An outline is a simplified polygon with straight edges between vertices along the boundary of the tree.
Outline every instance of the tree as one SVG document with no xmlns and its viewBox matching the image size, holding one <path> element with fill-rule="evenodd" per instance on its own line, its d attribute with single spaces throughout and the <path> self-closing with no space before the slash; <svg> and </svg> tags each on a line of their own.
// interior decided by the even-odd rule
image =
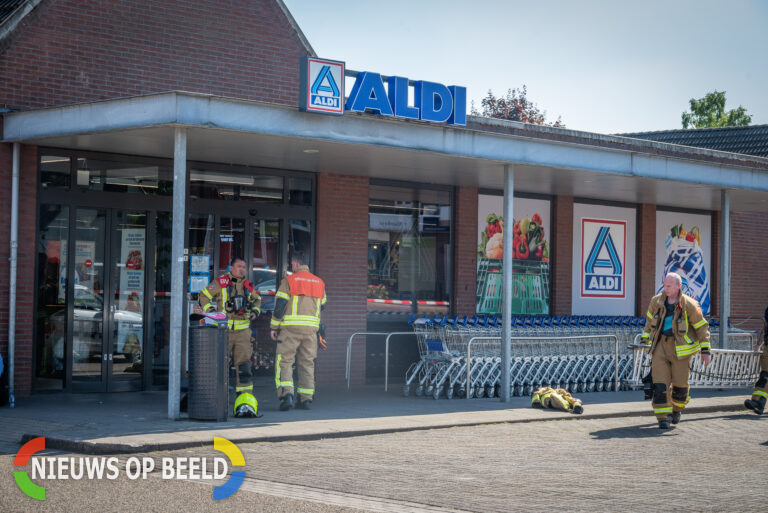
<svg viewBox="0 0 768 513">
<path fill-rule="evenodd" d="M 725 91 L 714 91 L 699 99 L 692 98 L 689 100 L 690 106 L 690 112 L 686 111 L 682 113 L 682 128 L 693 128 L 724 127 L 731 126 L 748 126 L 751 122 L 753 116 L 746 114 L 746 110 L 741 106 L 726 112 L 725 107 L 726 100 Z"/>
<path fill-rule="evenodd" d="M 527 89 L 524 84 L 521 89 L 508 89 L 506 96 L 497 98 L 490 89 L 488 95 L 481 100 L 482 112 L 476 111 L 473 103 L 472 114 L 482 116 L 556 127 L 565 127 L 560 117 L 553 123 L 546 122 L 546 111 L 540 111 L 536 104 L 527 99 Z"/>
</svg>

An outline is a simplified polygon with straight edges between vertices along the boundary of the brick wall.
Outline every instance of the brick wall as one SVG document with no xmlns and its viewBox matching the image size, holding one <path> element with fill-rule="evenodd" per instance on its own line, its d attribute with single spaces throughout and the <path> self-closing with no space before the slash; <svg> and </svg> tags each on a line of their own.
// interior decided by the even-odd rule
<svg viewBox="0 0 768 513">
<path fill-rule="evenodd" d="M 17 272 L 17 288 L 15 344 L 15 392 L 18 397 L 31 394 L 32 366 L 33 306 L 34 262 L 36 210 L 36 169 L 37 147 L 22 145 L 19 187 L 19 238 Z M 3 355 L 4 361 L 8 363 L 8 317 L 9 306 L 7 285 L 9 281 L 10 267 L 10 214 L 12 179 L 12 144 L 0 144 L 0 204 L 5 205 L 3 216 L 4 222 L 0 222 L 0 283 L 6 284 L 6 289 L 0 296 L 0 351 Z"/>
<path fill-rule="evenodd" d="M 731 212 L 731 239 L 732 243 L 731 258 L 731 316 L 736 322 L 739 318 L 752 317 L 756 319 L 745 327 L 756 329 L 760 328 L 762 318 L 768 302 L 768 282 L 765 275 L 768 270 L 768 237 L 761 233 L 763 227 L 768 226 L 768 212 Z"/>
<path fill-rule="evenodd" d="M 0 46 L 0 102 L 17 109 L 38 108 L 176 90 L 180 90 L 292 105 L 298 104 L 298 57 L 309 54 L 278 5 L 273 0 L 252 0 L 236 2 L 209 0 L 186 2 L 163 0 L 122 0 L 116 1 L 44 0 Z"/>
<path fill-rule="evenodd" d="M 555 196 L 554 201 L 554 218 L 553 223 L 554 231 L 551 256 L 552 260 L 552 315 L 570 315 L 572 310 L 572 283 L 571 278 L 572 274 L 573 224 L 573 197 L 567 196 Z"/>
<path fill-rule="evenodd" d="M 369 181 L 367 177 L 348 176 L 320 173 L 317 180 L 317 256 L 316 260 L 317 274 L 326 281 L 328 302 L 323 314 L 323 321 L 327 326 L 328 350 L 319 353 L 317 361 L 317 383 L 344 383 L 347 340 L 352 333 L 366 331 L 367 261 Z M 365 377 L 365 338 L 355 339 L 352 354 L 352 383 L 363 384 Z"/>
<path fill-rule="evenodd" d="M 656 205 L 650 204 L 639 204 L 638 209 L 637 246 L 637 277 L 635 309 L 635 314 L 639 316 L 645 316 L 647 306 L 656 289 L 655 283 L 656 245 Z"/>
<path fill-rule="evenodd" d="M 455 315 L 474 315 L 476 311 L 477 245 L 478 210 L 478 188 L 466 187 L 457 187 L 455 195 L 455 229 L 453 238 L 454 242 L 454 286 L 453 309 Z"/>
</svg>

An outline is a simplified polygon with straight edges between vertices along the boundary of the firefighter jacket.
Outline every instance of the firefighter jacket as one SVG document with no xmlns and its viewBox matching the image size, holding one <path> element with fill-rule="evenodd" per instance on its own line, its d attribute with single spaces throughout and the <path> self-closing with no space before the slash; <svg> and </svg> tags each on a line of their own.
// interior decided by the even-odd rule
<svg viewBox="0 0 768 513">
<path fill-rule="evenodd" d="M 549 387 L 542 387 L 534 392 L 532 398 L 532 406 L 539 408 L 551 408 L 578 414 L 583 413 L 583 407 L 581 401 L 570 394 L 565 390 L 560 388 L 556 389 Z"/>
<path fill-rule="evenodd" d="M 709 322 L 704 318 L 701 308 L 696 300 L 680 292 L 679 298 L 674 310 L 672 326 L 675 342 L 676 355 L 678 359 L 684 359 L 696 353 L 700 350 L 705 353 L 709 352 L 711 347 L 710 342 Z M 643 342 L 651 342 L 651 354 L 655 349 L 664 330 L 664 321 L 666 314 L 666 296 L 663 292 L 652 298 L 648 309 L 646 323 L 642 335 Z"/>
<path fill-rule="evenodd" d="M 217 311 L 226 313 L 228 317 L 227 323 L 230 330 L 242 330 L 250 328 L 250 317 L 251 311 L 259 316 L 261 305 L 261 297 L 256 291 L 252 282 L 246 279 L 237 279 L 229 273 L 212 281 L 199 295 L 199 303 L 205 312 Z"/>
<path fill-rule="evenodd" d="M 320 326 L 321 309 L 326 303 L 325 285 L 322 279 L 310 273 L 308 266 L 300 266 L 295 273 L 285 277 L 282 281 L 275 295 L 275 306 L 270 324 L 270 329 L 277 330 L 285 328 L 298 327 L 309 328 L 316 333 Z"/>
</svg>

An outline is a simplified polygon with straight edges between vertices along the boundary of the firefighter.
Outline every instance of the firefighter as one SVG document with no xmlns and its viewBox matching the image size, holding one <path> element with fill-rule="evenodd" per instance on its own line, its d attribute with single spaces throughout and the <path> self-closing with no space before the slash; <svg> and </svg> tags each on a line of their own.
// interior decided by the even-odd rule
<svg viewBox="0 0 768 513">
<path fill-rule="evenodd" d="M 275 381 L 281 411 L 290 410 L 294 405 L 293 365 L 295 360 L 298 369 L 298 387 L 295 389 L 299 397 L 298 408 L 309 409 L 315 393 L 314 364 L 317 352 L 321 308 L 326 304 L 325 284 L 321 279 L 310 273 L 306 255 L 299 251 L 293 251 L 291 261 L 292 274 L 283 279 L 275 296 L 275 304 L 270 325 L 272 339 L 278 341 L 276 350 Z"/>
<path fill-rule="evenodd" d="M 651 361 L 651 372 L 653 387 L 652 407 L 661 429 L 670 429 L 670 423 L 679 424 L 681 413 L 690 400 L 689 385 L 690 361 L 693 355 L 700 351 L 702 361 L 706 367 L 711 360 L 709 324 L 705 318 L 697 301 L 681 293 L 682 278 L 676 273 L 668 273 L 664 279 L 664 291 L 651 299 L 647 314 L 647 319 L 642 335 L 644 341 L 650 343 Z"/>
<path fill-rule="evenodd" d="M 761 415 L 764 411 L 766 403 L 768 399 L 768 308 L 766 308 L 764 316 L 764 323 L 761 340 L 762 350 L 762 354 L 760 358 L 760 373 L 753 392 L 750 399 L 745 400 L 744 405 L 749 409 L 753 410 L 756 414 Z M 760 351 L 760 345 L 756 350 Z"/>
<path fill-rule="evenodd" d="M 534 392 L 532 399 L 532 406 L 539 408 L 551 408 L 577 414 L 583 413 L 583 407 L 581 401 L 570 394 L 562 388 L 554 389 L 550 387 L 543 387 Z"/>
<path fill-rule="evenodd" d="M 234 257 L 230 263 L 227 274 L 212 281 L 199 295 L 200 309 L 205 312 L 217 311 L 226 313 L 229 332 L 229 348 L 236 371 L 236 397 L 234 411 L 235 417 L 255 417 L 257 413 L 257 402 L 253 394 L 251 367 L 252 345 L 250 323 L 260 314 L 261 298 L 254 288 L 253 283 L 245 278 L 246 264 L 242 258 Z"/>
</svg>

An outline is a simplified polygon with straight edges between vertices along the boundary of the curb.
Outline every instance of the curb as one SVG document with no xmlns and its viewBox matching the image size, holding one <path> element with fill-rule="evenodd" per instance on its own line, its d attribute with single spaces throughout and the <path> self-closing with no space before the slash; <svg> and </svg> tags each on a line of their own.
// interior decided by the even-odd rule
<svg viewBox="0 0 768 513">
<path fill-rule="evenodd" d="M 652 417 L 650 410 L 630 410 L 630 411 L 589 414 L 535 418 L 510 419 L 494 421 L 466 422 L 447 424 L 428 424 L 428 425 L 341 431 L 292 435 L 260 436 L 229 438 L 234 443 L 276 443 L 290 441 L 311 441 L 408 432 L 502 424 L 532 423 L 536 422 L 589 420 L 628 417 Z M 54 449 L 86 454 L 130 454 L 161 451 L 168 451 L 199 447 L 213 446 L 213 442 L 187 441 L 159 443 L 132 444 L 109 442 L 96 442 L 85 440 L 72 440 L 53 436 L 24 433 L 21 438 L 21 444 L 40 436 L 45 436 L 47 449 Z M 685 408 L 687 414 L 748 411 L 740 404 L 717 405 Z"/>
</svg>

